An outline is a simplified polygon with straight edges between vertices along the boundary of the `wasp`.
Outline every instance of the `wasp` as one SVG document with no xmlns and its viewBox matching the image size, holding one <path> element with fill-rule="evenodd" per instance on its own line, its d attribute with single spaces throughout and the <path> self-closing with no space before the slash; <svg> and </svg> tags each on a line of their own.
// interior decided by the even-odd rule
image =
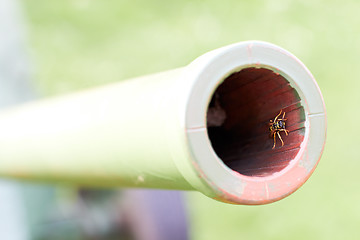
<svg viewBox="0 0 360 240">
<path fill-rule="evenodd" d="M 284 131 L 287 136 L 289 132 L 285 126 L 285 121 L 288 119 L 285 119 L 285 112 L 283 112 L 283 114 L 281 109 L 279 113 L 274 119 L 275 120 L 270 120 L 269 125 L 270 137 L 273 137 L 274 143 L 272 149 L 274 149 L 276 145 L 276 134 L 280 140 L 282 144 L 283 147 L 284 145 L 284 143 L 281 137 L 280 132 Z M 278 118 L 281 116 L 282 113 L 282 118 Z"/>
</svg>

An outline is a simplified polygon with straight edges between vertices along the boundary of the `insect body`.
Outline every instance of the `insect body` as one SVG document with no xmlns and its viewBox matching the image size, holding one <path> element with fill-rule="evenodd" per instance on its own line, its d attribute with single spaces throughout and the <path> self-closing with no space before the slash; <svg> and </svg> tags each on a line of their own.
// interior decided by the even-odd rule
<svg viewBox="0 0 360 240">
<path fill-rule="evenodd" d="M 285 132 L 285 133 L 287 136 L 289 131 L 288 131 L 285 126 L 285 121 L 288 119 L 285 119 L 285 112 L 283 112 L 282 118 L 279 118 L 282 112 L 282 110 L 280 110 L 279 114 L 273 119 L 275 120 L 270 120 L 269 126 L 270 136 L 271 137 L 273 137 L 274 141 L 274 143 L 272 149 L 274 149 L 276 145 L 276 134 L 280 140 L 282 144 L 283 147 L 284 145 L 284 143 L 281 137 L 280 133 L 281 131 Z"/>
</svg>

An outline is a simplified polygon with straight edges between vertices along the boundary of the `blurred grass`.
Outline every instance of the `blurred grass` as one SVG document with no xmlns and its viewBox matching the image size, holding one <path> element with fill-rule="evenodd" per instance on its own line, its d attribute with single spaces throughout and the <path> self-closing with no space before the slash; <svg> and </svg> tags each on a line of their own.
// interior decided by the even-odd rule
<svg viewBox="0 0 360 240">
<path fill-rule="evenodd" d="M 209 50 L 235 42 L 253 39 L 268 41 L 280 45 L 300 58 L 315 76 L 324 95 L 328 116 L 328 135 L 326 148 L 319 166 L 308 182 L 293 195 L 276 203 L 264 206 L 234 206 L 216 202 L 197 193 L 188 193 L 188 202 L 191 215 L 192 237 L 197 240 L 228 239 L 355 239 L 360 236 L 358 225 L 360 221 L 360 190 L 359 118 L 360 57 L 360 2 L 331 0 L 327 1 L 263 1 L 259 0 L 249 1 L 190 1 L 130 0 L 114 1 L 66 0 L 62 1 L 24 0 L 24 8 L 29 24 L 28 28 L 35 69 L 35 79 L 42 95 L 53 95 L 117 81 L 131 77 L 164 70 L 186 65 L 196 57 Z"/>
</svg>

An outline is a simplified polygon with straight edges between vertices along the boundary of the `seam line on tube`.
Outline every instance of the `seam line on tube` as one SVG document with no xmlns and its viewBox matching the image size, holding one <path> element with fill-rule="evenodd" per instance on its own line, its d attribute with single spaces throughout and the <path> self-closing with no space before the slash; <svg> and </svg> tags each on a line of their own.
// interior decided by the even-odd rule
<svg viewBox="0 0 360 240">
<path fill-rule="evenodd" d="M 307 115 L 312 116 L 316 116 L 314 117 L 319 116 L 325 115 L 324 112 L 320 112 L 322 113 L 311 113 Z"/>
</svg>

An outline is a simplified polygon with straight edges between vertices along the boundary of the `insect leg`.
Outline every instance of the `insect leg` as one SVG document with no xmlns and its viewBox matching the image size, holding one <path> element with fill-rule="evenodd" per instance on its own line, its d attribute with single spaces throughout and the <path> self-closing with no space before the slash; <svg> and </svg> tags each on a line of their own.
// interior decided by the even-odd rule
<svg viewBox="0 0 360 240">
<path fill-rule="evenodd" d="M 278 131 L 283 131 L 287 134 L 285 135 L 288 135 L 289 130 L 283 129 L 278 129 Z"/>
<path fill-rule="evenodd" d="M 276 134 L 274 132 L 273 137 L 274 143 L 272 149 L 274 149 L 276 144 Z"/>
<path fill-rule="evenodd" d="M 275 117 L 274 122 L 276 122 L 277 118 L 281 115 L 282 111 L 282 109 L 281 109 L 278 115 Z"/>
<path fill-rule="evenodd" d="M 284 143 L 282 139 L 280 134 L 279 133 L 278 131 L 277 134 L 282 143 L 282 146 L 284 146 Z"/>
</svg>

